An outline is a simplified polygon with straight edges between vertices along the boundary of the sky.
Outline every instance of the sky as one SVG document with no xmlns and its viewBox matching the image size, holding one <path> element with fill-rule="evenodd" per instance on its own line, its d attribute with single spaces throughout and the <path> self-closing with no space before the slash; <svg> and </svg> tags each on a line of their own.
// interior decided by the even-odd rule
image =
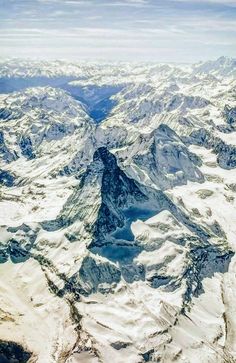
<svg viewBox="0 0 236 363">
<path fill-rule="evenodd" d="M 222 56 L 236 57 L 236 0 L 0 0 L 0 57 L 17 57 L 39 59 L 64 59 L 76 61 L 82 60 L 125 61 L 184 62 L 188 63 L 202 60 L 215 59 Z"/>
</svg>

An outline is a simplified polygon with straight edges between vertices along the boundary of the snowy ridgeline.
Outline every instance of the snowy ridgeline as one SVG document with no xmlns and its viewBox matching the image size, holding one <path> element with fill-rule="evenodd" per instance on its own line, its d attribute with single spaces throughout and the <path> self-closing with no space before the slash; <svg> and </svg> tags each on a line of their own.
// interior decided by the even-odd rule
<svg viewBox="0 0 236 363">
<path fill-rule="evenodd" d="M 124 363 L 158 362 L 165 363 L 215 363 L 236 362 L 236 282 L 235 278 L 236 192 L 236 61 L 222 56 L 219 60 L 193 65 L 153 64 L 70 64 L 63 62 L 34 62 L 18 60 L 0 62 L 0 265 L 1 275 L 0 290 L 2 299 L 0 311 L 0 362 L 13 362 L 64 363 Z"/>
</svg>

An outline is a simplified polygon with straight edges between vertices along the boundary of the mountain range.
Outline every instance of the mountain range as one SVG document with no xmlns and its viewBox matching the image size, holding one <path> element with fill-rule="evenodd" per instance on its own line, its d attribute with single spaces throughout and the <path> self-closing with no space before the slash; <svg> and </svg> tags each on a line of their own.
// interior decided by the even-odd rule
<svg viewBox="0 0 236 363">
<path fill-rule="evenodd" d="M 36 61 L 16 59 L 1 60 L 0 65 L 0 288 L 1 297 L 0 318 L 0 362 L 77 363 L 141 363 L 146 362 L 175 363 L 232 363 L 236 361 L 236 256 L 236 60 L 225 57 L 216 60 L 196 64 L 122 63 L 69 63 L 65 61 Z"/>
</svg>

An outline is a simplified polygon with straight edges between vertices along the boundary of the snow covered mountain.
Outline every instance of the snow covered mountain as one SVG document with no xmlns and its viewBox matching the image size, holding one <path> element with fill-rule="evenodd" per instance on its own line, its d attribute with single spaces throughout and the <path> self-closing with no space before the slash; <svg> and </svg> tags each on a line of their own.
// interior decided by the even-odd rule
<svg viewBox="0 0 236 363">
<path fill-rule="evenodd" d="M 0 66 L 0 288 L 1 297 L 0 318 L 0 362 L 77 363 L 124 363 L 158 362 L 165 363 L 223 363 L 236 361 L 236 322 L 235 317 L 236 295 L 236 256 L 236 60 L 222 57 L 218 60 L 192 65 L 154 64 L 110 64 L 51 62 L 16 60 L 1 61 Z"/>
</svg>

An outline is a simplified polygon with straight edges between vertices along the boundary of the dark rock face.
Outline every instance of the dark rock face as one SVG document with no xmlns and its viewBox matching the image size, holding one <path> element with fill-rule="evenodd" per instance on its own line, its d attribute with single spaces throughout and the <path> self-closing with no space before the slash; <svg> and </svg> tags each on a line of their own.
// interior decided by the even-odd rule
<svg viewBox="0 0 236 363">
<path fill-rule="evenodd" d="M 236 168 L 236 147 L 233 145 L 229 145 L 227 144 L 219 138 L 217 137 L 212 137 L 212 136 L 209 131 L 206 131 L 208 130 L 202 128 L 202 129 L 197 130 L 192 132 L 190 136 L 188 141 L 189 143 L 197 145 L 206 147 L 208 149 L 213 149 L 213 150 L 217 155 L 217 161 L 220 167 L 224 168 L 225 169 L 231 169 Z"/>
<path fill-rule="evenodd" d="M 98 239 L 102 239 L 104 235 L 110 233 L 118 227 L 123 227 L 124 225 L 125 217 L 122 211 L 126 206 L 130 206 L 136 202 L 140 203 L 148 200 L 147 196 L 143 193 L 135 181 L 127 177 L 125 173 L 118 167 L 116 159 L 106 148 L 99 148 L 94 155 L 94 161 L 102 162 L 103 166 L 103 170 L 101 190 L 102 201 L 98 216 L 97 221 L 93 229 L 95 238 Z"/>
<path fill-rule="evenodd" d="M 224 109 L 223 114 L 227 123 L 230 125 L 234 124 L 236 121 L 236 107 L 232 108 L 230 106 L 226 105 L 225 105 Z"/>
<path fill-rule="evenodd" d="M 235 128 L 233 124 L 232 125 L 230 124 L 231 125 L 227 124 L 222 124 L 220 125 L 216 125 L 216 129 L 221 132 L 227 134 L 228 134 L 235 131 Z"/>
<path fill-rule="evenodd" d="M 152 361 L 152 356 L 154 352 L 154 349 L 152 349 L 146 352 L 141 354 L 142 358 L 143 358 L 144 362 L 148 362 Z"/>
<path fill-rule="evenodd" d="M 0 263 L 4 263 L 7 262 L 8 258 L 8 252 L 6 246 L 1 243 L 0 244 Z"/>
<path fill-rule="evenodd" d="M 0 120 L 2 121 L 6 121 L 10 119 L 11 118 L 11 114 L 10 110 L 9 110 L 5 108 L 1 108 L 0 111 Z"/>
<path fill-rule="evenodd" d="M 37 232 L 38 234 L 39 229 L 32 230 L 28 225 L 22 224 L 21 226 L 15 227 L 8 227 L 6 231 L 12 233 L 12 238 L 9 239 L 6 244 L 0 243 L 0 263 L 4 263 L 10 259 L 14 263 L 21 263 L 27 261 L 31 256 L 31 250 L 37 237 Z"/>
<path fill-rule="evenodd" d="M 17 109 L 10 108 L 9 106 L 5 106 L 7 107 L 0 108 L 0 122 L 6 122 L 20 118 L 23 114 L 21 110 Z M 0 92 L 1 94 L 1 89 Z"/>
<path fill-rule="evenodd" d="M 62 123 L 53 123 L 44 134 L 44 139 L 48 141 L 53 140 L 59 140 L 68 135 L 72 135 L 75 129 L 76 128 L 72 125 L 66 125 Z"/>
<path fill-rule="evenodd" d="M 218 154 L 217 159 L 218 164 L 223 168 L 228 169 L 236 168 L 236 147 L 231 145 L 228 145 L 223 142 L 219 142 L 215 147 L 214 149 L 217 154 Z"/>
<path fill-rule="evenodd" d="M 118 341 L 111 343 L 111 345 L 115 350 L 119 350 L 127 348 L 130 344 L 131 346 L 131 343 L 127 342 Z"/>
<path fill-rule="evenodd" d="M 89 293 L 95 292 L 100 284 L 106 283 L 108 284 L 117 283 L 120 281 L 121 275 L 119 268 L 113 265 L 108 262 L 107 263 L 103 263 L 99 266 L 97 262 L 92 258 L 90 257 L 86 257 L 83 261 L 79 274 L 82 281 L 85 285 L 89 287 Z"/>
<path fill-rule="evenodd" d="M 133 161 L 138 165 L 141 170 L 144 169 L 151 179 L 155 183 L 163 190 L 167 189 L 173 186 L 178 185 L 186 184 L 188 180 L 200 182 L 204 182 L 204 177 L 197 167 L 201 165 L 201 159 L 196 155 L 190 152 L 175 132 L 166 125 L 162 124 L 153 132 L 151 137 L 152 141 L 151 145 L 149 146 L 147 141 L 147 150 L 143 153 L 137 154 L 133 157 Z M 138 143 L 142 143 L 141 139 Z"/>
<path fill-rule="evenodd" d="M 202 280 L 207 277 L 212 277 L 216 272 L 223 273 L 228 271 L 229 264 L 231 260 L 235 253 L 228 248 L 219 249 L 221 248 L 210 245 L 205 245 L 203 246 L 193 246 L 190 251 L 188 256 L 189 260 L 189 266 L 186 270 L 184 277 L 187 282 L 187 289 L 185 295 L 185 301 L 187 302 L 191 300 L 193 296 L 198 296 L 204 292 L 202 284 Z"/>
<path fill-rule="evenodd" d="M 25 262 L 30 256 L 30 254 L 28 250 L 24 248 L 22 248 L 21 244 L 16 240 L 15 239 L 11 239 L 9 242 L 7 250 L 8 253 L 12 262 L 17 263 Z"/>
<path fill-rule="evenodd" d="M 203 128 L 200 128 L 200 129 L 193 131 L 190 136 L 188 141 L 189 141 L 190 144 L 194 144 L 199 146 L 203 146 L 209 149 L 214 147 L 214 140 L 213 140 L 211 135 L 210 132 Z"/>
<path fill-rule="evenodd" d="M 25 348 L 22 347 L 22 346 L 14 342 L 12 342 L 4 341 L 0 340 L 0 362 L 3 363 L 27 363 L 32 355 L 33 354 L 23 349 Z"/>
<path fill-rule="evenodd" d="M 51 291 L 56 295 L 61 298 L 68 294 L 72 294 L 75 300 L 79 301 L 81 296 L 87 296 L 91 294 L 96 292 L 105 293 L 109 293 L 116 284 L 120 282 L 121 277 L 121 273 L 119 269 L 116 265 L 112 264 L 108 261 L 101 260 L 96 258 L 93 254 L 88 255 L 84 258 L 80 267 L 78 271 L 68 278 L 64 273 L 60 273 L 50 260 L 41 255 L 34 254 L 34 258 L 39 262 L 41 266 L 49 268 L 54 272 L 58 279 L 61 283 L 60 288 L 47 276 L 48 285 Z"/>
<path fill-rule="evenodd" d="M 22 136 L 19 142 L 19 145 L 21 149 L 22 155 L 26 157 L 28 160 L 36 158 L 35 157 L 35 153 L 34 155 L 32 143 L 30 137 L 26 136 Z"/>
<path fill-rule="evenodd" d="M 13 175 L 7 171 L 3 171 L 5 170 L 0 169 L 0 185 L 3 185 L 8 187 L 12 187 L 14 185 L 14 181 L 15 179 Z"/>
<path fill-rule="evenodd" d="M 15 120 L 16 119 L 22 115 L 21 111 L 12 109 L 11 108 L 3 107 L 4 108 L 0 108 L 0 122 L 6 122 L 11 120 Z M 1 94 L 1 90 L 0 92 Z"/>
<path fill-rule="evenodd" d="M 3 160 L 7 162 L 8 163 L 12 161 L 17 159 L 18 158 L 17 155 L 9 151 L 6 145 L 5 146 L 4 135 L 3 131 L 0 131 L 0 155 L 2 156 Z"/>
</svg>

